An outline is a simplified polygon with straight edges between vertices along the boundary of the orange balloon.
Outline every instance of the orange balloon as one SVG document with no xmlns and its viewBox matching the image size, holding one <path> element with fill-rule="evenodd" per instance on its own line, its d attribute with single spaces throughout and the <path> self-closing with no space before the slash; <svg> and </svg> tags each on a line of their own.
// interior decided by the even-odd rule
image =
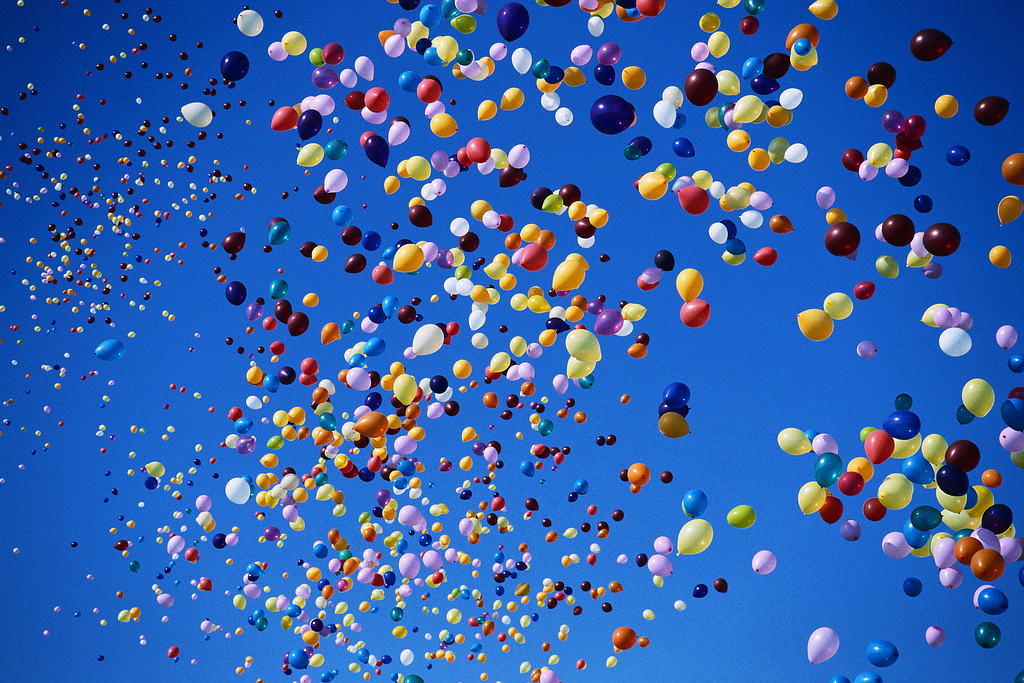
<svg viewBox="0 0 1024 683">
<path fill-rule="evenodd" d="M 867 94 L 869 87 L 868 83 L 863 77 L 856 76 L 849 79 L 845 85 L 845 91 L 848 96 L 853 99 L 861 99 Z"/>
<path fill-rule="evenodd" d="M 483 398 L 483 402 L 485 406 L 492 409 L 498 407 L 498 397 L 493 392 L 489 392 L 484 394 Z"/>
<path fill-rule="evenodd" d="M 954 554 L 958 562 L 964 565 L 971 565 L 974 557 L 977 553 L 983 550 L 983 545 L 979 540 L 973 537 L 965 537 L 956 542 L 954 549 Z"/>
<path fill-rule="evenodd" d="M 638 486 L 642 486 L 650 481 L 651 474 L 649 469 L 645 464 L 639 463 L 635 463 L 629 467 L 627 477 L 629 482 Z"/>
<path fill-rule="evenodd" d="M 340 339 L 341 334 L 339 326 L 335 323 L 331 322 L 324 325 L 321 332 L 321 342 L 325 345 L 331 343 Z"/>
<path fill-rule="evenodd" d="M 799 24 L 792 29 L 788 35 L 786 41 L 786 49 L 791 50 L 795 42 L 801 38 L 805 38 L 810 42 L 812 46 L 817 47 L 820 37 L 817 28 L 810 24 Z"/>
<path fill-rule="evenodd" d="M 996 470 L 990 469 L 982 473 L 982 483 L 989 488 L 997 488 L 1001 485 L 1002 481 L 1001 474 Z"/>
<path fill-rule="evenodd" d="M 638 645 L 642 648 L 646 648 L 649 644 L 650 640 L 646 637 L 640 637 L 638 640 Z"/>
<path fill-rule="evenodd" d="M 1003 558 L 999 552 L 993 549 L 983 549 L 976 552 L 971 561 L 971 567 L 972 571 L 977 578 L 985 582 L 994 581 L 1000 578 L 1004 572 L 1005 562 Z"/>
<path fill-rule="evenodd" d="M 1012 184 L 1018 186 L 1024 186 L 1024 153 L 1016 153 L 1007 157 L 1002 164 L 1002 173 L 1005 179 Z"/>
<path fill-rule="evenodd" d="M 778 234 L 785 234 L 793 231 L 793 227 L 791 221 L 785 215 L 775 215 L 770 220 L 769 224 L 772 231 Z"/>
<path fill-rule="evenodd" d="M 389 427 L 388 418 L 381 413 L 373 411 L 364 415 L 358 419 L 354 427 L 355 431 L 368 438 L 378 438 L 385 435 Z"/>
<path fill-rule="evenodd" d="M 626 627 L 620 627 L 613 632 L 612 639 L 613 645 L 621 650 L 627 650 L 631 648 L 636 644 L 637 636 L 633 629 Z"/>
</svg>

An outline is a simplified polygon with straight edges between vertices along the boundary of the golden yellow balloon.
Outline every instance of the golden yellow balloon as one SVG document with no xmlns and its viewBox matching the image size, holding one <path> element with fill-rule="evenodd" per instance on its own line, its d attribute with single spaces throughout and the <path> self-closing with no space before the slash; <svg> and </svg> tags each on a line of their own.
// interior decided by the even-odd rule
<svg viewBox="0 0 1024 683">
<path fill-rule="evenodd" d="M 1011 263 L 1011 254 L 1008 248 L 1004 246 L 996 246 L 991 249 L 989 253 L 989 259 L 992 264 L 998 268 L 1004 269 L 1009 267 Z"/>
<path fill-rule="evenodd" d="M 809 309 L 798 314 L 798 325 L 801 332 L 809 339 L 813 341 L 824 341 L 832 334 L 834 327 L 833 319 L 824 310 L 816 309 Z"/>
<path fill-rule="evenodd" d="M 1001 199 L 997 207 L 997 213 L 1000 225 L 1004 225 L 1015 220 L 1021 216 L 1024 205 L 1019 197 L 1011 195 Z"/>
<path fill-rule="evenodd" d="M 434 115 L 430 120 L 430 129 L 437 137 L 446 138 L 453 136 L 458 130 L 458 126 L 454 118 L 448 114 L 443 112 Z"/>
<path fill-rule="evenodd" d="M 646 74 L 639 66 L 630 66 L 622 70 L 621 78 L 624 85 L 631 90 L 637 90 L 643 87 L 646 81 Z"/>
<path fill-rule="evenodd" d="M 954 117 L 958 110 L 958 103 L 955 97 L 947 94 L 939 97 L 935 102 L 934 108 L 937 115 L 946 119 Z"/>
<path fill-rule="evenodd" d="M 681 298 L 686 302 L 690 302 L 696 299 L 700 294 L 703 288 L 703 277 L 696 269 L 688 268 L 683 270 L 677 275 L 676 282 L 676 289 Z"/>
<path fill-rule="evenodd" d="M 873 108 L 879 107 L 884 104 L 887 98 L 887 90 L 885 86 L 881 84 L 870 85 L 864 97 L 864 102 Z"/>
<path fill-rule="evenodd" d="M 642 197 L 649 200 L 656 200 L 664 196 L 668 188 L 668 183 L 666 178 L 661 174 L 653 171 L 644 174 L 638 181 L 638 189 Z"/>
</svg>

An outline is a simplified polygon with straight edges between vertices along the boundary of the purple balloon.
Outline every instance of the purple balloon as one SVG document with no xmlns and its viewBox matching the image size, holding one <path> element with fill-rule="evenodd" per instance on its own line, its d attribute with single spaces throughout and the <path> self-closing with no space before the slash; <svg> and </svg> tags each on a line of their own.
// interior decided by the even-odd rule
<svg viewBox="0 0 1024 683">
<path fill-rule="evenodd" d="M 905 123 L 905 119 L 899 111 L 891 110 L 882 115 L 882 127 L 888 132 L 895 135 L 903 131 Z"/>
<path fill-rule="evenodd" d="M 530 19 L 527 9 L 522 5 L 515 2 L 511 2 L 502 7 L 497 16 L 497 27 L 499 32 L 506 41 L 510 42 L 514 41 L 523 36 L 529 27 Z"/>
<path fill-rule="evenodd" d="M 264 537 L 269 541 L 276 541 L 281 538 L 281 533 L 278 527 L 270 526 L 265 529 L 264 533 Z"/>
<path fill-rule="evenodd" d="M 257 302 L 251 302 L 246 309 L 246 315 L 248 320 L 253 321 L 260 319 L 263 315 L 263 307 Z"/>
<path fill-rule="evenodd" d="M 849 519 L 843 521 L 840 526 L 840 534 L 845 540 L 853 542 L 859 540 L 862 532 L 861 525 L 855 520 Z"/>
<path fill-rule="evenodd" d="M 999 328 L 996 333 L 996 341 L 999 347 L 1008 350 L 1014 346 L 1018 338 L 1018 334 L 1015 328 L 1009 325 L 1004 325 Z"/>
<path fill-rule="evenodd" d="M 311 78 L 314 86 L 319 89 L 326 90 L 333 88 L 339 83 L 339 77 L 336 71 L 329 66 L 320 66 L 313 70 Z"/>
<path fill-rule="evenodd" d="M 598 316 L 594 326 L 594 332 L 599 335 L 609 336 L 618 333 L 623 326 L 623 319 L 620 311 L 614 308 L 605 308 Z"/>
<path fill-rule="evenodd" d="M 621 59 L 621 49 L 616 43 L 607 43 L 598 48 L 597 57 L 599 63 L 610 66 L 615 64 Z"/>
<path fill-rule="evenodd" d="M 867 359 L 874 357 L 878 350 L 875 344 L 869 341 L 863 341 L 857 345 L 857 353 L 859 357 Z"/>
</svg>

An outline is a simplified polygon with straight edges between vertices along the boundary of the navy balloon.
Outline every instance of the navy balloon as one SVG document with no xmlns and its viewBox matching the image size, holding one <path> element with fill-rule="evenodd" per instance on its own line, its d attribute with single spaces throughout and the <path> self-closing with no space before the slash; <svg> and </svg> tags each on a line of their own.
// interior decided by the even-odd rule
<svg viewBox="0 0 1024 683">
<path fill-rule="evenodd" d="M 225 296 L 230 303 L 236 306 L 240 306 L 246 299 L 247 291 L 243 283 L 236 281 L 231 281 L 226 285 L 225 292 Z"/>
<path fill-rule="evenodd" d="M 513 2 L 502 7 L 497 16 L 497 27 L 499 32 L 506 41 L 512 42 L 523 36 L 529 27 L 530 19 L 527 9 L 523 5 Z"/>
<path fill-rule="evenodd" d="M 614 95 L 607 95 L 597 99 L 591 107 L 590 116 L 592 124 L 599 132 L 609 135 L 619 134 L 631 126 L 635 118 L 635 111 L 633 105 L 621 97 Z"/>
<path fill-rule="evenodd" d="M 364 150 L 368 159 L 373 163 L 383 168 L 387 165 L 390 149 L 388 144 L 384 138 L 376 134 L 368 137 L 364 146 Z"/>
<path fill-rule="evenodd" d="M 220 70 L 223 78 L 229 81 L 238 81 L 245 77 L 249 70 L 250 66 L 249 60 L 245 54 L 237 51 L 231 51 L 224 55 L 220 63 Z"/>
<path fill-rule="evenodd" d="M 908 577 L 903 584 L 903 589 L 906 595 L 910 597 L 917 597 L 922 592 L 923 586 L 921 581 L 915 577 Z"/>
<path fill-rule="evenodd" d="M 1000 414 L 1005 424 L 1012 429 L 1016 431 L 1024 431 L 1024 400 L 1017 398 L 1012 398 L 1003 402 L 1000 410 Z"/>
<path fill-rule="evenodd" d="M 954 145 L 947 150 L 946 155 L 946 159 L 949 164 L 955 167 L 964 166 L 970 159 L 970 153 L 968 149 L 961 145 Z"/>
<path fill-rule="evenodd" d="M 319 111 L 311 109 L 303 112 L 299 117 L 296 126 L 297 131 L 301 140 L 307 140 L 317 135 L 323 127 L 323 118 Z"/>
<path fill-rule="evenodd" d="M 914 413 L 907 410 L 898 410 L 886 417 L 882 426 L 883 430 L 895 439 L 908 440 L 919 434 L 921 427 L 920 418 Z"/>
<path fill-rule="evenodd" d="M 938 488 L 948 495 L 953 496 L 958 496 L 965 495 L 970 487 L 968 475 L 963 469 L 955 465 L 951 465 L 947 464 L 940 468 L 936 475 L 936 481 Z"/>
<path fill-rule="evenodd" d="M 982 516 L 982 527 L 989 530 L 998 535 L 1003 533 L 1009 529 L 1013 522 L 1013 512 L 1006 504 L 997 503 L 986 509 Z"/>
<path fill-rule="evenodd" d="M 663 400 L 671 409 L 675 410 L 681 408 L 687 404 L 691 395 L 690 389 L 685 384 L 678 382 L 673 382 L 666 387 L 663 393 Z"/>
<path fill-rule="evenodd" d="M 674 153 L 678 156 L 684 158 L 690 158 L 695 156 L 695 150 L 691 141 L 684 137 L 679 137 L 673 143 L 672 148 Z"/>
</svg>

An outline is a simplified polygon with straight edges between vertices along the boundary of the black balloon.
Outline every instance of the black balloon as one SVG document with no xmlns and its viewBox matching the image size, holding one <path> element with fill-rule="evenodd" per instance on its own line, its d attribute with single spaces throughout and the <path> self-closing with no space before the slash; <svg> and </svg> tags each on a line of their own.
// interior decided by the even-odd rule
<svg viewBox="0 0 1024 683">
<path fill-rule="evenodd" d="M 348 257 L 344 266 L 345 273 L 357 273 L 362 272 L 365 268 L 367 263 L 364 254 L 356 253 Z"/>
<path fill-rule="evenodd" d="M 924 233 L 923 244 L 926 250 L 933 255 L 942 257 L 951 255 L 957 251 L 961 242 L 961 235 L 956 227 L 947 223 L 935 223 Z"/>
<path fill-rule="evenodd" d="M 908 216 L 901 214 L 893 214 L 886 219 L 882 226 L 882 233 L 883 237 L 888 244 L 898 247 L 903 247 L 908 245 L 912 242 L 915 232 L 915 227 L 913 222 Z"/>
<path fill-rule="evenodd" d="M 663 271 L 672 271 L 675 266 L 674 256 L 669 250 L 659 250 L 654 257 L 654 262 L 655 266 Z"/>
<path fill-rule="evenodd" d="M 1005 117 L 1008 111 L 1010 104 L 1005 98 L 997 96 L 991 96 L 984 98 L 977 103 L 974 109 L 974 116 L 977 122 L 984 126 L 993 126 L 1001 122 Z"/>
<path fill-rule="evenodd" d="M 687 77 L 684 83 L 684 92 L 688 100 L 696 106 L 702 107 L 710 103 L 718 93 L 718 81 L 714 73 L 707 69 L 697 69 L 692 71 Z"/>
<path fill-rule="evenodd" d="M 292 307 L 290 303 L 287 299 L 281 299 L 276 301 L 274 307 L 274 315 L 281 323 L 287 323 L 288 320 L 292 313 Z"/>
<path fill-rule="evenodd" d="M 853 225 L 847 222 L 838 222 L 830 227 L 824 237 L 824 243 L 827 250 L 832 254 L 836 256 L 845 257 L 850 255 L 857 251 L 860 243 L 861 237 L 859 230 Z"/>
<path fill-rule="evenodd" d="M 1013 522 L 1013 514 L 1011 508 L 1003 504 L 996 503 L 986 509 L 982 516 L 982 527 L 991 531 L 996 534 L 1001 534 L 1008 530 Z"/>
<path fill-rule="evenodd" d="M 424 205 L 415 205 L 409 209 L 408 217 L 410 222 L 417 227 L 424 228 L 432 226 L 432 215 L 428 207 Z"/>
<path fill-rule="evenodd" d="M 943 56 L 953 43 L 950 37 L 936 29 L 923 29 L 914 35 L 910 44 L 910 49 L 914 57 L 925 62 L 933 61 Z"/>
</svg>

